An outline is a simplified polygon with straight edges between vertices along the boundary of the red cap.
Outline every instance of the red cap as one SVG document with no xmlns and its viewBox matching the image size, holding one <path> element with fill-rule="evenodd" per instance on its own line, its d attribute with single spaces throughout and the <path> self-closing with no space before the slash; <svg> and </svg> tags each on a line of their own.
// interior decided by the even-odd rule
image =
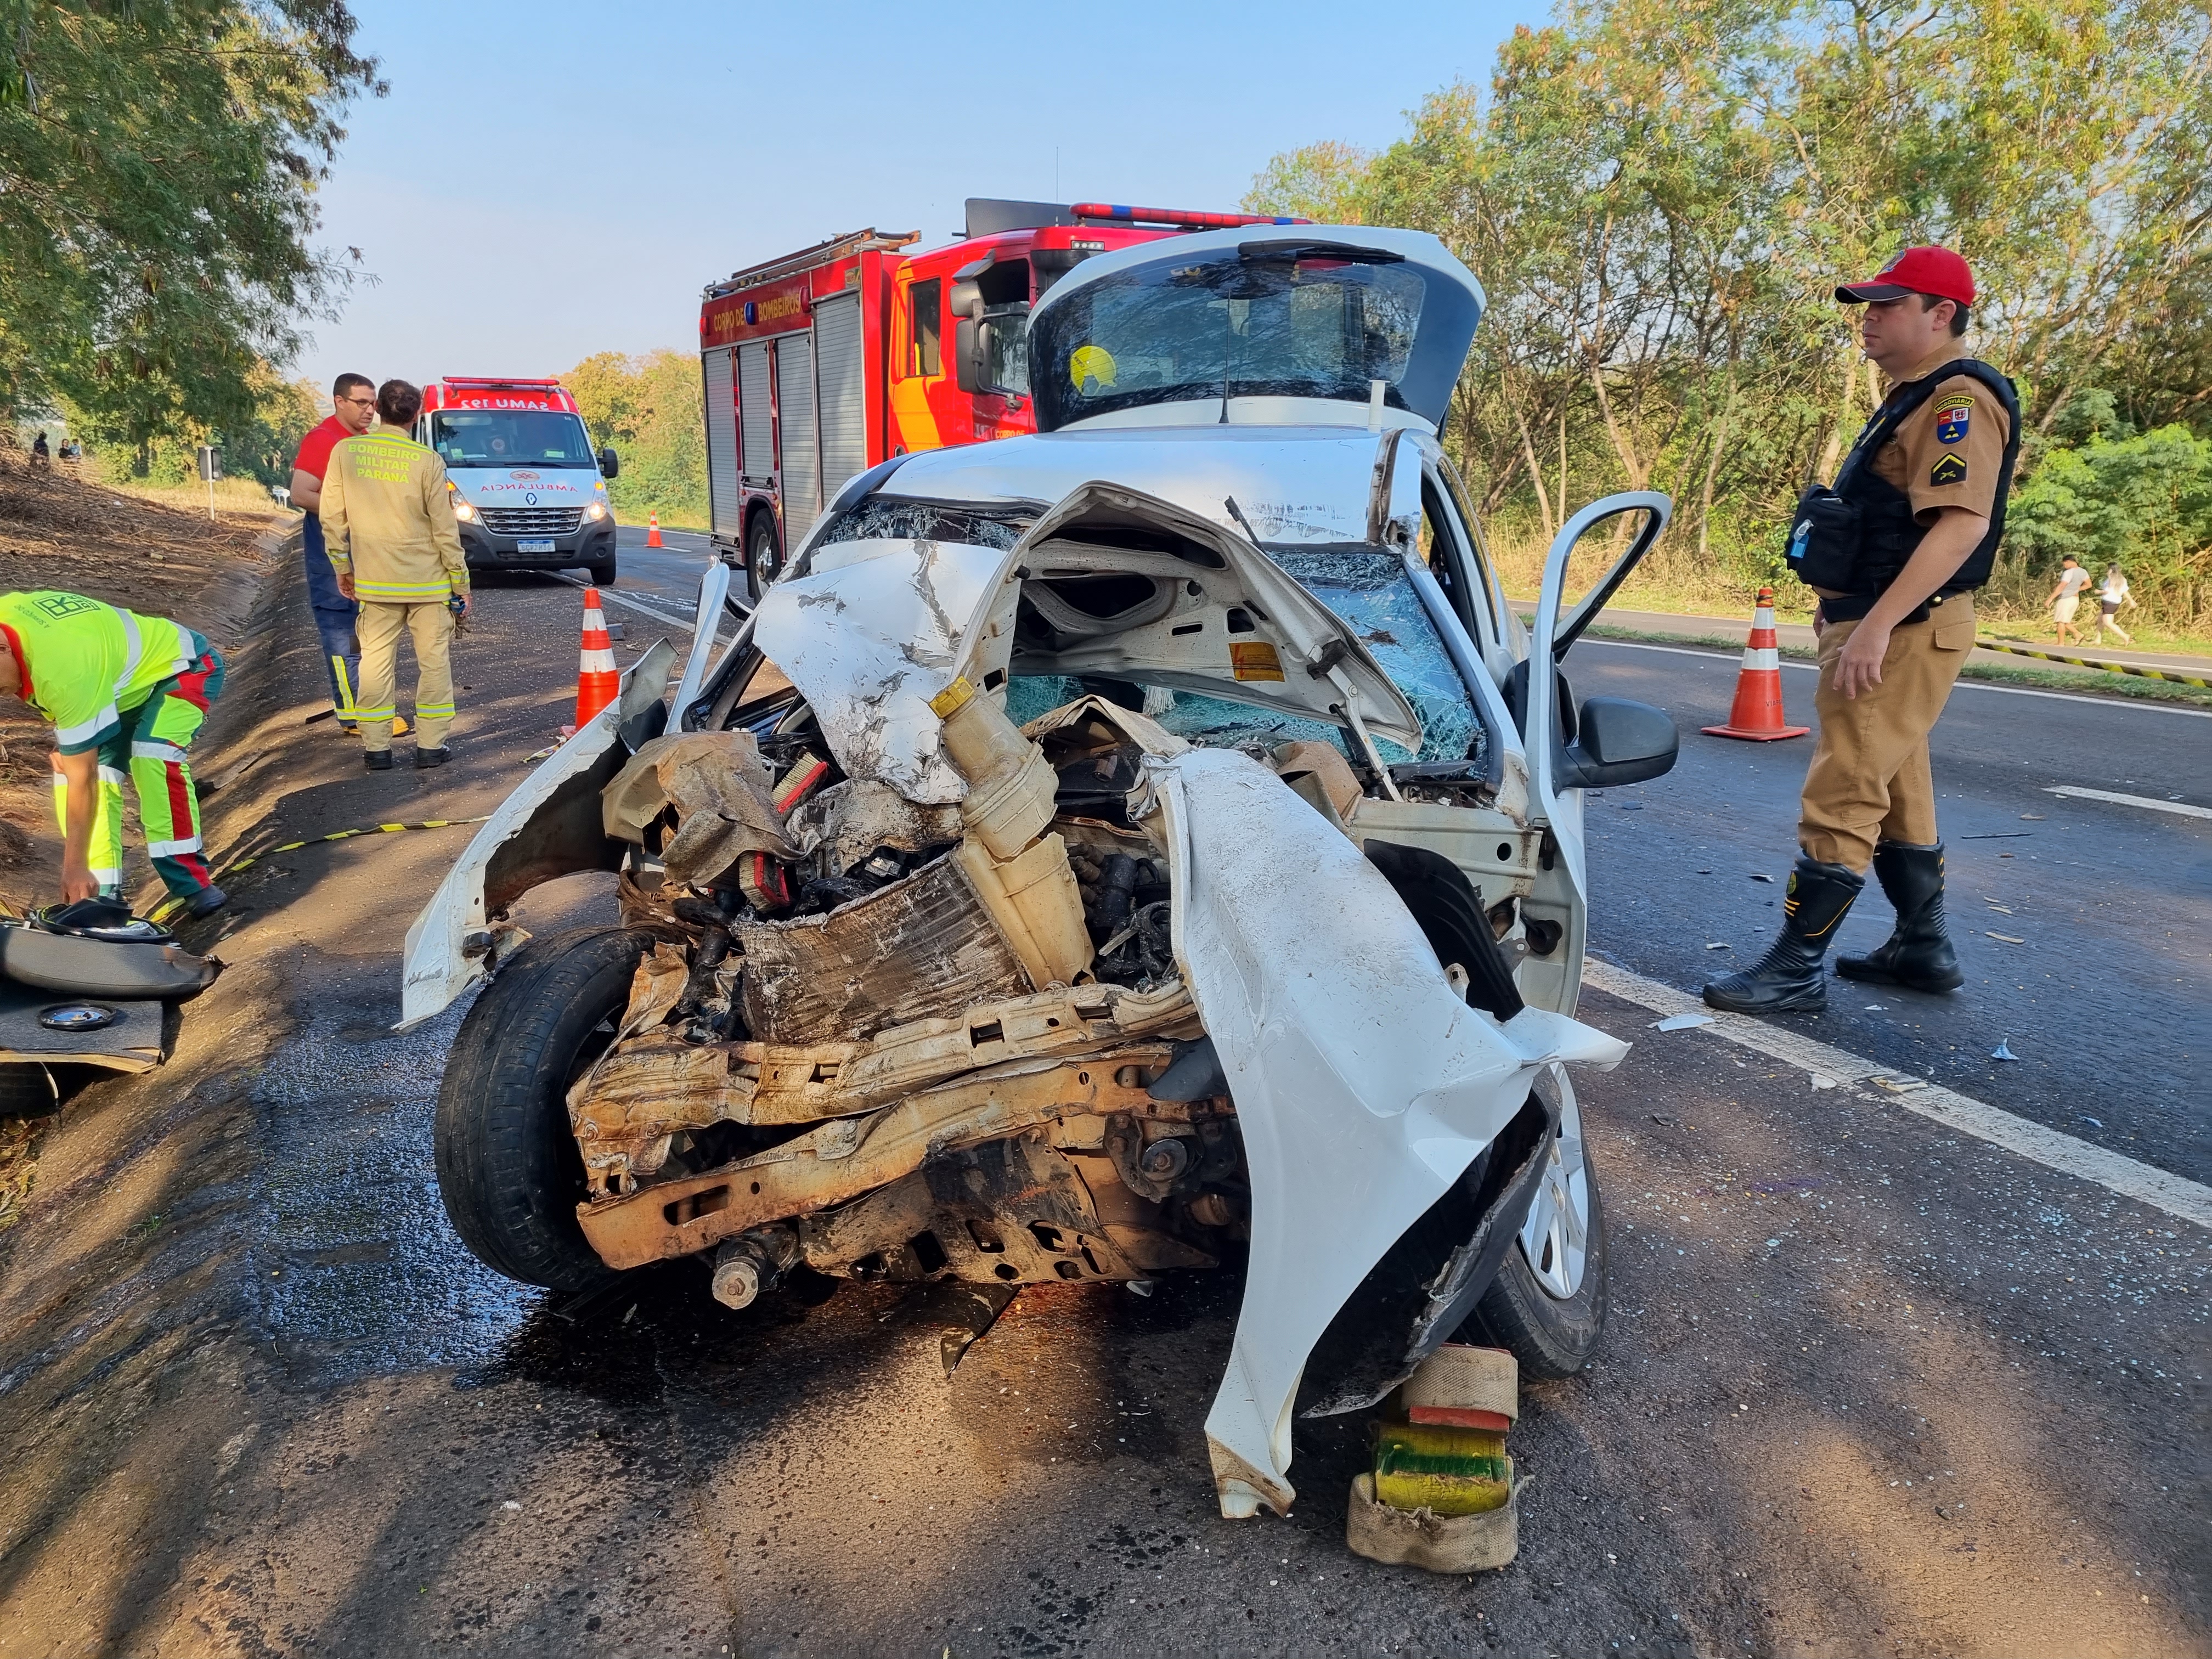
<svg viewBox="0 0 2212 1659">
<path fill-rule="evenodd" d="M 1950 300 L 1968 307 L 1975 301 L 1976 289 L 1970 266 L 1961 256 L 1943 247 L 1923 246 L 1905 248 L 1872 279 L 1861 283 L 1837 287 L 1834 293 L 1839 302 L 1854 303 L 1884 301 L 1915 293 Z"/>
</svg>

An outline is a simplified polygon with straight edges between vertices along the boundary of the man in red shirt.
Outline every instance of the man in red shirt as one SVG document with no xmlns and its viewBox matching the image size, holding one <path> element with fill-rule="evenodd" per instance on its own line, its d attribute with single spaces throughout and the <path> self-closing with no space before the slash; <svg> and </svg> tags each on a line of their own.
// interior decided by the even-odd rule
<svg viewBox="0 0 2212 1659">
<path fill-rule="evenodd" d="M 333 414 L 306 434 L 295 459 L 289 491 L 292 504 L 304 509 L 303 546 L 306 576 L 331 691 L 334 711 L 345 731 L 356 732 L 354 691 L 358 681 L 357 605 L 341 592 L 327 554 L 319 514 L 322 484 L 332 450 L 340 441 L 367 432 L 375 414 L 375 386 L 365 376 L 344 373 L 332 383 Z"/>
</svg>

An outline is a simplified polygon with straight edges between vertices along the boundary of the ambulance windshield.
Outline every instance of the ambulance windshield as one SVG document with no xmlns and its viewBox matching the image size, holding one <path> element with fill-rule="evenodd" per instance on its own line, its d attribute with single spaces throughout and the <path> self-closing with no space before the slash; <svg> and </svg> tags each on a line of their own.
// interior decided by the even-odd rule
<svg viewBox="0 0 2212 1659">
<path fill-rule="evenodd" d="M 1428 412 L 1407 395 L 1423 363 L 1416 345 L 1430 312 L 1468 309 L 1457 293 L 1425 277 L 1419 265 L 1370 250 L 1288 245 L 1249 247 L 1184 264 L 1166 255 L 1058 295 L 1031 319 L 1031 364 L 1041 429 L 1140 405 L 1236 397 L 1268 396 L 1368 402 L 1374 380 L 1382 380 L 1389 406 Z M 1438 333 L 1457 335 L 1451 316 Z"/>
<path fill-rule="evenodd" d="M 574 414 L 561 411 L 450 410 L 434 411 L 430 417 L 430 443 L 449 467 L 596 468 L 583 421 Z"/>
</svg>

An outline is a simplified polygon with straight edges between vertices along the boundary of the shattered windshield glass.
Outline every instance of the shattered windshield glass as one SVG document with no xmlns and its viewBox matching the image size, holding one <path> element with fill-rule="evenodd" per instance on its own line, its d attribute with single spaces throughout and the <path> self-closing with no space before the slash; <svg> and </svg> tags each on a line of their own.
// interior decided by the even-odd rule
<svg viewBox="0 0 2212 1659">
<path fill-rule="evenodd" d="M 1187 264 L 1158 261 L 1097 280 L 1067 295 L 1033 319 L 1030 348 L 1042 429 L 1121 409 L 1189 398 L 1264 395 L 1367 400 L 1374 380 L 1384 381 L 1386 402 L 1396 409 L 1408 406 L 1398 388 L 1411 363 L 1428 283 L 1417 268 L 1376 255 L 1361 259 L 1353 250 L 1310 250 L 1252 248 Z"/>
<path fill-rule="evenodd" d="M 1011 551 L 1041 507 L 1012 502 L 1003 508 L 987 510 L 968 506 L 872 494 L 839 516 L 827 529 L 817 545 L 877 539 L 902 539 L 951 542 Z"/>
<path fill-rule="evenodd" d="M 1481 729 L 1477 712 L 1399 557 L 1376 549 L 1267 550 L 1269 557 L 1344 622 L 1407 698 L 1420 719 L 1424 735 L 1419 754 L 1412 756 L 1388 739 L 1377 739 L 1380 750 L 1389 762 L 1459 760 L 1474 756 Z M 1237 700 L 1224 670 L 1222 696 L 1153 686 L 1145 686 L 1145 711 L 1169 731 L 1192 742 L 1217 748 L 1307 739 L 1340 743 L 1339 728 L 1332 724 L 1279 713 Z M 1007 713 L 1018 725 L 1094 690 L 1071 676 L 1016 677 L 1009 682 Z"/>
</svg>

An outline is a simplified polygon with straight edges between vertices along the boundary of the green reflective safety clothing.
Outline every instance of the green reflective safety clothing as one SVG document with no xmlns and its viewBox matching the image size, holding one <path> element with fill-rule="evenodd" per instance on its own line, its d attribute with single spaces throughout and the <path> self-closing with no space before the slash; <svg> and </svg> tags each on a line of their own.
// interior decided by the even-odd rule
<svg viewBox="0 0 2212 1659">
<path fill-rule="evenodd" d="M 53 590 L 0 594 L 0 629 L 22 671 L 21 697 L 55 727 L 56 747 L 74 755 L 97 747 L 123 727 L 123 713 L 142 706 L 161 683 L 187 672 L 210 651 L 206 640 L 170 619 L 143 616 L 82 596 Z"/>
</svg>

